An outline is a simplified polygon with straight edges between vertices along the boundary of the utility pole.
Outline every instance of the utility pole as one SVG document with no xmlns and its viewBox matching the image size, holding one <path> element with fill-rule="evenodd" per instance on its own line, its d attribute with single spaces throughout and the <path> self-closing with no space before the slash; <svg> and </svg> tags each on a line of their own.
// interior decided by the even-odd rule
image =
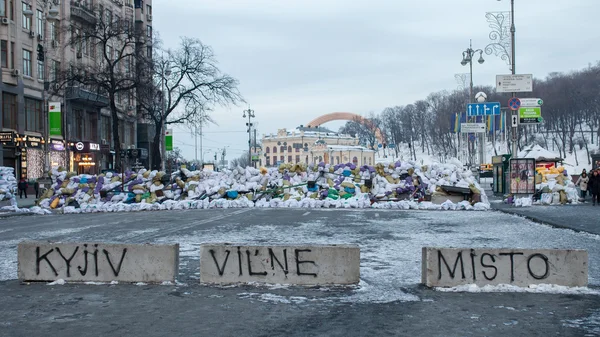
<svg viewBox="0 0 600 337">
<path fill-rule="evenodd" d="M 226 147 L 224 147 L 222 151 L 221 164 L 222 168 L 223 167 L 224 169 L 225 163 Z"/>
<path fill-rule="evenodd" d="M 257 152 L 257 131 L 255 127 L 254 132 L 254 151 Z M 251 165 L 254 167 L 256 167 L 256 164 L 253 162 L 251 162 Z"/>
<path fill-rule="evenodd" d="M 247 127 L 248 137 L 248 158 L 249 160 L 248 165 L 252 165 L 251 143 L 251 135 L 252 125 L 253 125 L 250 119 L 255 117 L 254 111 L 249 108 L 248 109 L 243 111 L 243 118 L 246 118 L 246 114 L 248 118 L 248 123 L 246 123 Z"/>
<path fill-rule="evenodd" d="M 196 125 L 194 129 L 195 147 L 195 161 L 198 162 L 198 129 Z"/>
<path fill-rule="evenodd" d="M 516 32 L 514 21 L 514 0 L 511 0 L 511 25 L 510 29 L 511 35 L 511 49 L 512 75 L 516 74 L 515 61 L 515 30 Z M 512 158 L 517 158 L 517 132 L 518 126 L 513 126 L 512 130 L 513 130 L 512 136 L 513 140 L 512 147 Z M 518 117 L 518 111 L 513 111 L 513 114 Z M 512 98 L 516 97 L 516 93 L 512 92 Z"/>
</svg>

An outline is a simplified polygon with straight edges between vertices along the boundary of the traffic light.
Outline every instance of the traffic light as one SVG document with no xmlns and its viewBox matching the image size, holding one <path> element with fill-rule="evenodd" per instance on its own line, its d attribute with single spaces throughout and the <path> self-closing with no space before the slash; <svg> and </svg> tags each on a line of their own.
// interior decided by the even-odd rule
<svg viewBox="0 0 600 337">
<path fill-rule="evenodd" d="M 44 48 L 42 44 L 38 44 L 37 49 L 37 57 L 38 61 L 44 61 Z"/>
</svg>

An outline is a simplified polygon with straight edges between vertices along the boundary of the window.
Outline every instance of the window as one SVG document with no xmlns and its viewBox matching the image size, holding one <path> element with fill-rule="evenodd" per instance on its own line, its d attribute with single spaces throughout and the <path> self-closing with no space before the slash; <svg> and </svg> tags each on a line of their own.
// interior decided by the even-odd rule
<svg viewBox="0 0 600 337">
<path fill-rule="evenodd" d="M 9 0 L 9 8 L 10 20 L 14 21 L 14 2 L 13 0 Z"/>
<path fill-rule="evenodd" d="M 152 15 L 152 9 L 151 5 L 147 5 L 146 8 L 146 14 Z"/>
<path fill-rule="evenodd" d="M 6 12 L 6 0 L 0 0 L 0 17 L 7 17 Z"/>
<path fill-rule="evenodd" d="M 277 153 L 277 148 L 275 145 L 273 148 L 273 153 Z"/>
<path fill-rule="evenodd" d="M 60 70 L 60 62 L 53 60 L 52 59 L 52 64 L 50 78 L 51 81 L 56 81 L 58 77 Z"/>
<path fill-rule="evenodd" d="M 36 12 L 36 28 L 37 34 L 42 36 L 43 38 L 45 34 L 44 35 L 43 17 L 43 13 L 42 11 L 38 9 Z"/>
<path fill-rule="evenodd" d="M 52 41 L 59 41 L 59 37 L 58 30 L 56 24 L 58 24 L 54 21 L 50 22 L 49 21 L 50 29 L 50 37 Z"/>
<path fill-rule="evenodd" d="M 151 38 L 152 36 L 152 27 L 148 25 L 147 28 L 147 37 Z"/>
<path fill-rule="evenodd" d="M 2 103 L 2 109 L 3 127 L 11 129 L 16 130 L 18 129 L 17 108 L 16 101 L 17 103 L 17 96 L 15 95 L 4 92 L 2 95 L 3 102 Z"/>
<path fill-rule="evenodd" d="M 102 116 L 101 119 L 102 127 L 101 125 L 102 131 L 102 138 L 110 143 L 111 141 L 111 127 L 110 118 L 107 116 Z"/>
<path fill-rule="evenodd" d="M 8 68 L 8 42 L 5 40 L 1 40 L 0 43 L 0 64 L 2 68 Z"/>
<path fill-rule="evenodd" d="M 26 131 L 38 132 L 43 133 L 43 122 L 42 105 L 42 101 L 28 98 L 25 98 L 25 105 L 26 127 Z"/>
<path fill-rule="evenodd" d="M 15 47 L 15 43 L 13 42 L 11 42 L 10 57 L 10 67 L 11 69 L 15 69 L 15 57 L 14 53 Z"/>
<path fill-rule="evenodd" d="M 32 64 L 31 51 L 24 49 L 23 50 L 23 75 L 31 77 L 32 75 Z"/>
<path fill-rule="evenodd" d="M 284 156 L 282 154 L 280 157 L 280 160 L 283 164 L 284 160 Z"/>
<path fill-rule="evenodd" d="M 135 124 L 131 123 L 130 132 L 130 136 L 129 134 L 130 140 L 130 145 L 135 145 Z"/>
<path fill-rule="evenodd" d="M 148 58 L 152 58 L 152 47 L 150 46 L 148 46 L 146 47 L 147 51 L 147 56 Z"/>
<path fill-rule="evenodd" d="M 268 147 L 266 147 L 266 153 L 270 153 L 270 148 Z"/>
<path fill-rule="evenodd" d="M 87 118 L 86 125 L 87 123 L 86 132 L 87 140 L 95 142 L 97 141 L 97 127 L 98 121 L 96 117 L 96 113 L 92 111 L 87 111 Z"/>
<path fill-rule="evenodd" d="M 291 163 L 292 161 L 292 156 L 290 156 L 292 155 L 288 156 L 288 163 Z"/>
<path fill-rule="evenodd" d="M 288 152 L 292 152 L 292 147 L 290 146 L 288 146 Z"/>
<path fill-rule="evenodd" d="M 108 25 L 112 22 L 112 13 L 111 11 L 107 9 L 105 12 L 105 24 Z"/>
<path fill-rule="evenodd" d="M 37 60 L 37 71 L 38 79 L 40 80 L 44 80 L 44 61 Z"/>
<path fill-rule="evenodd" d="M 285 147 L 284 146 L 280 146 L 280 151 L 282 154 L 285 150 Z"/>
<path fill-rule="evenodd" d="M 31 18 L 26 16 L 25 14 L 22 14 L 23 26 L 24 29 L 31 30 Z M 23 2 L 22 5 L 23 12 L 27 11 L 25 10 L 30 10 L 30 6 L 27 3 Z"/>
<path fill-rule="evenodd" d="M 299 153 L 300 152 L 300 148 L 298 147 L 296 147 L 295 150 L 296 153 Z"/>
<path fill-rule="evenodd" d="M 270 166 L 270 157 L 266 157 L 266 166 Z"/>
<path fill-rule="evenodd" d="M 83 115 L 83 111 L 78 109 L 77 109 L 73 111 L 75 118 L 75 127 L 74 125 L 75 133 L 75 138 L 78 140 L 83 140 L 83 122 L 84 120 Z"/>
<path fill-rule="evenodd" d="M 300 161 L 300 155 L 296 155 L 295 158 L 295 163 L 299 163 Z"/>
</svg>

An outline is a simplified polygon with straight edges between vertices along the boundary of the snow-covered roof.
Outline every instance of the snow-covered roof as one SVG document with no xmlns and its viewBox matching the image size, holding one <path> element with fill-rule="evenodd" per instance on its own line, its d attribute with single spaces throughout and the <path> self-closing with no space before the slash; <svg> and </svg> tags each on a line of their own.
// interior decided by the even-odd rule
<svg viewBox="0 0 600 337">
<path fill-rule="evenodd" d="M 356 145 L 357 146 L 347 145 L 327 145 L 328 150 L 341 151 L 356 151 L 371 152 L 375 152 L 375 151 L 362 146 Z"/>
<path fill-rule="evenodd" d="M 538 145 L 530 145 L 525 148 L 520 152 L 518 154 L 518 158 L 533 158 L 537 161 L 560 161 L 564 160 L 557 155 L 557 154 L 545 149 Z"/>
</svg>

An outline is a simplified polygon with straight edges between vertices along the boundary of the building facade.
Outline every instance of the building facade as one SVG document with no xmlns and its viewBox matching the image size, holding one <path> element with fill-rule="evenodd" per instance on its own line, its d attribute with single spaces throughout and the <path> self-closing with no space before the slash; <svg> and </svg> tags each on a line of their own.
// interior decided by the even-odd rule
<svg viewBox="0 0 600 337">
<path fill-rule="evenodd" d="M 152 4 L 150 0 L 0 0 L 0 104 L 2 116 L 0 120 L 0 166 L 14 167 L 17 176 L 32 179 L 41 177 L 47 168 L 62 166 L 79 173 L 98 173 L 103 170 L 113 168 L 116 159 L 113 154 L 115 146 L 128 149 L 136 148 L 138 115 L 134 91 L 120 94 L 114 99 L 119 111 L 119 133 L 121 144 L 113 144 L 109 99 L 97 89 L 71 83 L 62 86 L 55 85 L 58 74 L 67 71 L 74 64 L 95 65 L 100 62 L 102 50 L 95 48 L 93 42 L 82 39 L 77 43 L 70 43 L 72 34 L 80 34 L 87 25 L 94 25 L 101 16 L 104 20 L 127 21 L 138 29 L 144 29 L 146 36 L 152 36 L 151 20 Z M 151 54 L 151 39 L 142 38 L 138 47 Z M 124 71 L 138 71 L 125 65 Z M 110 51 L 117 50 L 116 46 L 109 46 Z"/>
<path fill-rule="evenodd" d="M 319 127 L 315 128 L 305 127 L 300 127 L 290 131 L 286 129 L 279 129 L 277 134 L 264 135 L 262 139 L 262 156 L 259 156 L 261 166 L 277 166 L 284 163 L 303 163 L 307 164 L 323 162 L 332 165 L 351 162 L 357 165 L 373 165 L 375 162 L 375 151 L 371 150 L 359 145 L 358 139 L 345 134 L 341 134 Z"/>
</svg>

